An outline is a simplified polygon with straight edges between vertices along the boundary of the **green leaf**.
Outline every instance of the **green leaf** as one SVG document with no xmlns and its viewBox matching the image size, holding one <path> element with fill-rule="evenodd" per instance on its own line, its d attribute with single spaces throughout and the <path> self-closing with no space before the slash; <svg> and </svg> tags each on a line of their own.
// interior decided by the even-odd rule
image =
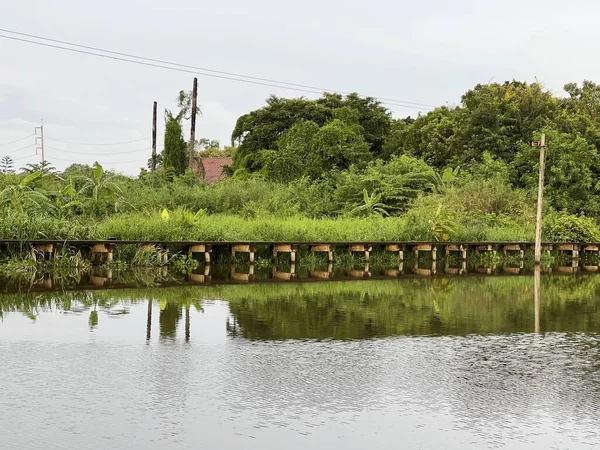
<svg viewBox="0 0 600 450">
<path fill-rule="evenodd" d="M 168 221 L 170 217 L 170 215 L 167 209 L 163 209 L 162 213 L 161 214 L 161 218 L 166 221 Z"/>
<path fill-rule="evenodd" d="M 29 184 L 42 176 L 42 175 L 41 171 L 37 171 L 27 175 L 24 179 L 23 178 L 19 184 L 21 187 L 25 187 L 29 185 Z"/>
<path fill-rule="evenodd" d="M 95 178 L 99 183 L 102 178 L 103 174 L 103 167 L 98 163 L 97 162 L 94 166 L 93 170 L 93 174 Z"/>
<path fill-rule="evenodd" d="M 83 206 L 82 202 L 78 201 L 79 200 L 75 200 L 70 202 L 64 205 L 64 208 L 68 208 L 76 206 Z"/>
</svg>

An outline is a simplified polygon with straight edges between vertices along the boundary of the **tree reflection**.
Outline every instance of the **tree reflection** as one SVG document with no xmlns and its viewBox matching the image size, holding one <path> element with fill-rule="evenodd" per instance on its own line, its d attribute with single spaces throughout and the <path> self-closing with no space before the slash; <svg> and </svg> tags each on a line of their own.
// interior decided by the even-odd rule
<svg viewBox="0 0 600 450">
<path fill-rule="evenodd" d="M 176 335 L 177 325 L 182 316 L 181 305 L 174 303 L 167 303 L 160 310 L 159 320 L 160 334 L 161 338 L 174 339 Z"/>
<path fill-rule="evenodd" d="M 598 332 L 600 328 L 600 277 L 594 275 L 582 276 L 538 276 L 533 277 L 467 277 L 312 283 L 290 283 L 161 288 L 127 289 L 95 291 L 27 293 L 0 295 L 0 317 L 7 312 L 21 312 L 33 317 L 45 310 L 69 311 L 78 314 L 88 311 L 91 329 L 104 325 L 100 315 L 120 308 L 126 311 L 131 303 L 147 302 L 146 338 L 150 339 L 153 305 L 160 305 L 159 324 L 161 339 L 174 339 L 185 308 L 185 338 L 189 339 L 193 325 L 189 312 L 191 306 L 201 312 L 203 299 L 222 299 L 229 302 L 231 317 L 226 327 L 228 335 L 254 339 L 363 339 L 381 336 L 406 335 L 453 335 L 564 331 Z M 538 294 L 543 290 L 543 302 Z"/>
</svg>

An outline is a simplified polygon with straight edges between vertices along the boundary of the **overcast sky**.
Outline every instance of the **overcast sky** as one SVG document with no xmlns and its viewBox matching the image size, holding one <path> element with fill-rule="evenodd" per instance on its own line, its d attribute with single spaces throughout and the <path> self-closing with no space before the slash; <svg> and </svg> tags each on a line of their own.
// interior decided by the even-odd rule
<svg viewBox="0 0 600 450">
<path fill-rule="evenodd" d="M 510 80 L 541 81 L 548 89 L 561 96 L 564 83 L 586 79 L 600 81 L 600 60 L 595 57 L 599 35 L 600 3 L 590 0 L 511 0 L 497 1 L 443 0 L 401 1 L 384 0 L 354 1 L 308 0 L 292 3 L 279 0 L 222 0 L 214 3 L 197 0 L 105 0 L 99 3 L 81 0 L 0 0 L 0 28 L 38 35 L 121 52 L 224 71 L 394 99 L 436 105 L 459 103 L 461 94 L 478 83 Z M 150 155 L 151 115 L 152 101 L 159 102 L 159 152 L 162 148 L 163 108 L 174 108 L 177 91 L 191 88 L 194 75 L 89 56 L 0 38 L 0 156 L 11 155 L 17 167 L 40 160 L 34 154 L 33 137 L 8 145 L 3 144 L 30 135 L 43 117 L 45 126 L 47 158 L 60 170 L 72 162 L 99 163 L 125 173 L 137 174 Z M 262 105 L 269 94 L 315 97 L 311 94 L 199 76 L 199 100 L 203 113 L 197 124 L 197 136 L 228 143 L 237 117 Z M 138 142 L 114 146 L 91 146 L 65 143 L 58 140 L 85 143 L 112 143 L 147 138 Z M 395 118 L 418 114 L 419 109 L 391 106 Z"/>
</svg>

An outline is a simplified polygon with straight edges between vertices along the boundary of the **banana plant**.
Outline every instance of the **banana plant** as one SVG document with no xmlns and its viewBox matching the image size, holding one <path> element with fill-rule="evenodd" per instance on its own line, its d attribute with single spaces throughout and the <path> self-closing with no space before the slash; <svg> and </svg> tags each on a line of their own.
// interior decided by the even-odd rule
<svg viewBox="0 0 600 450">
<path fill-rule="evenodd" d="M 457 229 L 457 225 L 453 218 L 442 210 L 442 205 L 440 204 L 431 218 L 428 220 L 429 230 L 434 240 L 437 242 L 448 240 L 452 235 L 456 234 Z"/>
<path fill-rule="evenodd" d="M 75 188 L 72 177 L 62 190 L 50 194 L 51 201 L 50 210 L 52 215 L 58 219 L 62 219 L 69 216 L 72 211 L 77 207 L 83 206 L 82 202 L 78 199 L 80 193 Z"/>
<path fill-rule="evenodd" d="M 22 215 L 22 214 L 33 209 L 44 209 L 49 203 L 48 198 L 44 193 L 35 190 L 31 185 L 42 176 L 41 171 L 31 173 L 26 176 L 17 184 L 7 186 L 0 194 L 0 203 L 11 210 Z"/>
<path fill-rule="evenodd" d="M 351 213 L 352 215 L 381 216 L 385 216 L 389 215 L 386 210 L 386 208 L 390 208 L 386 204 L 380 201 L 382 197 L 381 193 L 376 194 L 376 193 L 369 194 L 366 189 L 363 189 L 363 203 L 360 205 L 352 209 Z"/>
<path fill-rule="evenodd" d="M 122 189 L 113 181 L 114 175 L 110 175 L 106 176 L 103 168 L 100 164 L 96 162 L 93 167 L 92 173 L 92 177 L 83 177 L 85 183 L 79 192 L 82 194 L 89 194 L 92 199 L 96 204 L 104 193 L 117 196 L 118 197 L 122 195 Z"/>
<path fill-rule="evenodd" d="M 447 189 L 454 185 L 458 178 L 460 167 L 453 168 L 447 166 L 441 174 L 434 172 L 431 176 L 429 184 L 431 188 L 434 192 L 440 193 L 444 193 Z"/>
</svg>

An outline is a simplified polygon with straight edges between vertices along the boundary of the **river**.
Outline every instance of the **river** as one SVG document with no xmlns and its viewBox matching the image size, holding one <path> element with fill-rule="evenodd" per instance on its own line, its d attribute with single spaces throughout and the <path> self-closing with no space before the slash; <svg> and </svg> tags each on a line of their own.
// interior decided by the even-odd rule
<svg viewBox="0 0 600 450">
<path fill-rule="evenodd" d="M 0 397 L 0 447 L 8 449 L 367 449 L 429 449 L 534 448 L 585 449 L 600 448 L 600 276 L 542 275 L 537 298 L 533 276 L 501 276 L 349 281 L 301 282 L 9 293 L 0 295 L 0 368 L 3 386 Z"/>
</svg>

